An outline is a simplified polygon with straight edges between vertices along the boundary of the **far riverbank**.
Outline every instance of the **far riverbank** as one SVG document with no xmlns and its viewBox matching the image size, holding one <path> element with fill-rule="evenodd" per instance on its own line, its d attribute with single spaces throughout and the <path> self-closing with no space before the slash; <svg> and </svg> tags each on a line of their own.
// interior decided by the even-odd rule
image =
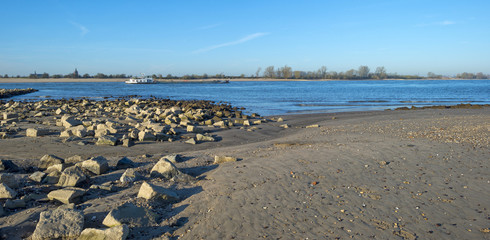
<svg viewBox="0 0 490 240">
<path fill-rule="evenodd" d="M 353 80 L 345 79 L 281 79 L 259 78 L 239 78 L 227 79 L 210 78 L 206 79 L 157 79 L 156 82 L 161 83 L 210 83 L 218 81 L 223 81 L 227 80 L 231 82 L 285 82 L 283 81 L 292 82 L 306 82 L 313 81 L 311 82 L 332 81 L 373 81 L 374 79 Z M 0 83 L 37 83 L 58 82 L 60 83 L 67 82 L 123 82 L 129 79 L 127 78 L 76 78 L 78 79 L 70 78 L 41 78 L 37 79 L 23 78 L 0 78 Z M 468 80 L 466 79 L 383 79 L 381 80 L 393 81 L 391 80 L 408 81 L 426 81 L 424 80 L 433 81 L 458 80 Z"/>
</svg>

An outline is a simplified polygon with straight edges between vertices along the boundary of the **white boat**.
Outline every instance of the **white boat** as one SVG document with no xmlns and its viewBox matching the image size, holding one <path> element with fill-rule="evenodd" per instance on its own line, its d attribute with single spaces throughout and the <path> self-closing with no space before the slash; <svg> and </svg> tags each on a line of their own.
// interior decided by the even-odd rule
<svg viewBox="0 0 490 240">
<path fill-rule="evenodd" d="M 149 77 L 145 77 L 143 74 L 142 77 L 140 77 L 130 78 L 130 79 L 125 81 L 126 84 L 150 84 L 157 83 L 152 79 L 154 78 Z"/>
</svg>

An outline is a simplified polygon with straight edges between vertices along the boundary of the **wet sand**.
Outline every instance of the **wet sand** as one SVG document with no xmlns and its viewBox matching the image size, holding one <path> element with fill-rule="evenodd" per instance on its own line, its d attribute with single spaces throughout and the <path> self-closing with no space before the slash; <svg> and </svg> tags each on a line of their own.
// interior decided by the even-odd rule
<svg viewBox="0 0 490 240">
<path fill-rule="evenodd" d="M 490 107 L 479 109 L 429 109 L 410 111 L 391 111 L 281 116 L 285 122 L 271 121 L 257 125 L 240 127 L 206 129 L 221 140 L 192 145 L 180 141 L 170 142 L 144 142 L 129 148 L 114 146 L 79 145 L 75 142 L 63 142 L 56 136 L 29 138 L 23 136 L 0 140 L 0 158 L 11 160 L 21 166 L 34 165 L 44 154 L 52 154 L 65 158 L 78 154 L 85 158 L 102 155 L 107 158 L 113 167 L 118 159 L 125 156 L 138 163 L 142 169 L 149 170 L 164 154 L 179 153 L 184 159 L 175 165 L 182 171 L 197 178 L 196 182 L 169 182 L 149 178 L 145 180 L 176 191 L 183 200 L 163 208 L 153 208 L 161 217 L 159 224 L 131 229 L 128 239 L 333 239 L 489 239 L 490 179 L 489 160 Z M 124 203 L 135 199 L 142 180 L 109 194 L 88 197 L 76 207 L 84 212 L 86 227 L 102 228 L 101 222 L 110 210 Z M 11 210 L 0 219 L 0 237 L 12 239 L 29 236 L 34 230 L 41 211 L 56 208 L 60 203 L 49 202 L 30 205 L 26 208 Z M 124 171 L 116 170 L 92 179 L 93 183 L 116 182 Z M 240 161 L 213 165 L 215 154 L 236 157 Z M 288 123 L 289 128 L 279 127 Z"/>
</svg>

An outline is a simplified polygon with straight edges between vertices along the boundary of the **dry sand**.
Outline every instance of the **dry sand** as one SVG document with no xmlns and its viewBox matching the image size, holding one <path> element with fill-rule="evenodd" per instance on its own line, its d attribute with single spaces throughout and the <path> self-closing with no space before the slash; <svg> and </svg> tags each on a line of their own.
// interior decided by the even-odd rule
<svg viewBox="0 0 490 240">
<path fill-rule="evenodd" d="M 64 143 L 54 136 L 35 138 L 22 137 L 0 140 L 0 158 L 12 160 L 22 166 L 30 165 L 46 153 L 65 158 L 77 154 L 87 157 L 101 155 L 111 160 L 111 166 L 122 156 L 129 157 L 148 169 L 163 155 L 175 152 L 184 156 L 184 161 L 176 165 L 183 171 L 200 179 L 192 183 L 173 183 L 150 180 L 155 184 L 174 189 L 184 200 L 163 209 L 153 208 L 164 220 L 156 226 L 131 229 L 129 239 L 350 239 L 490 239 L 490 179 L 489 160 L 490 107 L 480 109 L 431 109 L 411 111 L 394 111 L 282 116 L 285 122 L 269 122 L 246 129 L 215 129 L 212 133 L 221 137 L 222 141 L 191 145 L 178 142 L 138 144 L 131 148 L 88 145 L 82 146 L 70 142 Z M 101 222 L 110 209 L 135 199 L 141 182 L 113 193 L 102 196 L 91 195 L 77 207 L 85 213 L 85 227 L 102 228 Z M 31 236 L 41 211 L 54 208 L 60 204 L 50 202 L 15 210 L 0 219 L 0 238 L 11 239 Z M 216 165 L 211 164 L 215 155 L 236 156 L 240 161 Z M 94 183 L 119 179 L 123 171 L 116 171 L 93 179 Z M 290 128 L 280 128 L 280 124 L 289 124 Z M 305 128 L 316 123 L 319 127 Z"/>
</svg>

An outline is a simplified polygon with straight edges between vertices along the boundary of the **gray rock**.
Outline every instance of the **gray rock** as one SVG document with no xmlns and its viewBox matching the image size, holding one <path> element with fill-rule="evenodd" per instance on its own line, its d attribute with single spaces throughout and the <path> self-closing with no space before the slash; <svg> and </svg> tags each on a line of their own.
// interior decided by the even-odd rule
<svg viewBox="0 0 490 240">
<path fill-rule="evenodd" d="M 171 202 L 178 201 L 179 199 L 178 195 L 176 193 L 162 187 L 158 186 L 145 182 L 143 182 L 138 193 L 137 197 L 139 198 L 143 198 L 147 200 L 161 200 L 167 202 Z"/>
<path fill-rule="evenodd" d="M 213 126 L 224 128 L 226 127 L 226 123 L 223 121 L 218 121 L 214 123 Z"/>
<path fill-rule="evenodd" d="M 185 143 L 194 145 L 197 144 L 196 140 L 193 138 L 190 139 L 186 141 L 185 142 Z"/>
<path fill-rule="evenodd" d="M 14 171 L 18 171 L 19 169 L 19 167 L 10 160 L 0 160 L 0 170 L 5 171 L 3 170 Z"/>
<path fill-rule="evenodd" d="M 198 133 L 197 135 L 196 133 L 196 140 L 198 141 L 209 142 L 213 142 L 216 140 L 213 137 L 204 135 Z"/>
<path fill-rule="evenodd" d="M 78 188 L 71 187 L 67 188 L 56 190 L 49 192 L 47 196 L 49 200 L 56 200 L 61 202 L 65 204 L 75 203 L 75 204 L 79 202 L 81 197 L 86 193 L 86 190 L 79 188 Z"/>
<path fill-rule="evenodd" d="M 154 166 L 151 170 L 150 175 L 153 177 L 158 177 L 166 179 L 170 179 L 175 176 L 181 173 L 179 169 L 171 162 L 165 158 L 161 158 Z"/>
<path fill-rule="evenodd" d="M 108 227 L 113 227 L 125 224 L 129 225 L 131 227 L 135 227 L 150 226 L 155 224 L 157 219 L 157 215 L 153 213 L 149 210 L 142 207 L 138 207 L 131 203 L 125 203 L 117 208 L 110 211 L 103 221 L 102 224 Z"/>
<path fill-rule="evenodd" d="M 111 184 L 108 185 L 106 184 L 99 185 L 95 184 L 90 186 L 90 189 L 99 189 L 107 191 L 112 191 L 110 192 L 116 191 L 116 188 Z"/>
<path fill-rule="evenodd" d="M 42 169 L 46 169 L 50 166 L 55 164 L 59 164 L 64 163 L 64 160 L 56 156 L 52 155 L 44 155 L 40 160 L 38 167 Z"/>
<path fill-rule="evenodd" d="M 8 199 L 5 203 L 5 208 L 12 209 L 22 208 L 26 207 L 26 203 L 24 199 L 18 199 L 14 200 Z"/>
<path fill-rule="evenodd" d="M 148 131 L 142 131 L 140 132 L 139 132 L 138 136 L 138 140 L 141 141 L 156 141 L 156 136 L 152 133 Z"/>
<path fill-rule="evenodd" d="M 35 172 L 29 176 L 29 180 L 30 178 L 31 180 L 39 183 L 42 182 L 43 179 L 46 175 L 46 173 L 38 171 L 36 172 Z"/>
<path fill-rule="evenodd" d="M 60 172 L 54 171 L 52 172 L 51 172 L 46 176 L 44 178 L 42 182 L 48 184 L 57 184 L 59 181 L 61 174 Z"/>
<path fill-rule="evenodd" d="M 64 130 L 63 132 L 62 130 L 59 136 L 61 138 L 65 138 L 72 137 L 73 135 L 73 134 L 72 130 Z"/>
<path fill-rule="evenodd" d="M 126 157 L 122 157 L 116 164 L 116 168 L 119 169 L 131 168 L 136 166 L 136 164 L 130 159 Z"/>
<path fill-rule="evenodd" d="M 82 161 L 83 160 L 81 156 L 79 155 L 75 155 L 73 156 L 72 156 L 68 158 L 65 159 L 65 162 L 68 163 L 77 163 Z"/>
<path fill-rule="evenodd" d="M 46 129 L 36 128 L 28 128 L 26 131 L 26 136 L 29 137 L 38 137 L 47 135 L 49 132 L 50 131 Z"/>
<path fill-rule="evenodd" d="M 94 136 L 97 137 L 102 137 L 108 135 L 110 132 L 105 128 L 101 129 L 96 129 L 94 132 Z"/>
<path fill-rule="evenodd" d="M 142 177 L 141 173 L 135 168 L 129 168 L 124 172 L 120 178 L 120 182 L 122 183 L 126 183 L 126 184 L 135 182 L 136 181 Z"/>
<path fill-rule="evenodd" d="M 22 178 L 21 180 L 21 175 L 17 174 L 7 173 L 0 173 L 0 183 L 4 183 L 5 184 L 11 188 L 18 188 L 23 180 Z"/>
<path fill-rule="evenodd" d="M 117 138 L 112 136 L 106 135 L 107 136 L 103 136 L 99 137 L 96 143 L 96 145 L 104 145 L 115 146 L 117 143 Z"/>
<path fill-rule="evenodd" d="M 32 236 L 32 240 L 37 240 L 56 239 L 60 238 L 65 239 L 74 238 L 78 237 L 81 233 L 84 225 L 84 218 L 83 214 L 79 211 L 73 209 L 65 208 L 56 208 L 58 209 L 41 212 L 40 217 L 35 230 Z"/>
<path fill-rule="evenodd" d="M 76 166 L 75 166 L 67 168 L 63 171 L 59 179 L 58 184 L 59 186 L 68 187 L 73 187 L 78 186 L 82 183 L 87 180 L 87 178 L 80 167 Z"/>
<path fill-rule="evenodd" d="M 82 123 L 81 121 L 76 119 L 73 117 L 68 115 L 64 115 L 61 119 L 61 122 L 63 127 L 68 128 L 75 126 L 82 125 Z"/>
<path fill-rule="evenodd" d="M 81 168 L 86 170 L 94 174 L 99 175 L 104 173 L 108 171 L 109 167 L 107 159 L 101 156 L 98 156 L 82 162 L 81 164 Z"/>
<path fill-rule="evenodd" d="M 64 164 L 55 164 L 48 167 L 44 172 L 48 174 L 52 172 L 60 172 L 60 173 L 64 171 L 68 166 L 69 165 L 62 163 Z"/>
<path fill-rule="evenodd" d="M 205 131 L 200 127 L 195 126 L 191 125 L 188 125 L 186 129 L 188 131 L 186 132 L 195 133 L 202 133 Z"/>
<path fill-rule="evenodd" d="M 161 158 L 164 158 L 171 162 L 175 164 L 181 161 L 182 159 L 181 155 L 177 154 L 172 154 L 174 155 L 167 155 Z"/>
<path fill-rule="evenodd" d="M 101 229 L 89 228 L 84 229 L 81 234 L 77 239 L 78 240 L 106 240 L 104 239 L 111 240 L 125 240 L 127 237 L 129 233 L 129 229 L 127 225 L 123 224 L 124 225 L 121 225 L 105 229 Z"/>
<path fill-rule="evenodd" d="M 0 199 L 11 199 L 16 197 L 17 196 L 17 192 L 11 189 L 10 187 L 3 183 L 0 183 Z"/>
<path fill-rule="evenodd" d="M 123 139 L 122 142 L 122 146 L 126 147 L 130 147 L 134 146 L 134 141 L 131 139 Z"/>
<path fill-rule="evenodd" d="M 4 120 L 9 119 L 11 119 L 18 118 L 18 114 L 14 112 L 4 112 L 3 114 L 3 118 Z"/>
</svg>

